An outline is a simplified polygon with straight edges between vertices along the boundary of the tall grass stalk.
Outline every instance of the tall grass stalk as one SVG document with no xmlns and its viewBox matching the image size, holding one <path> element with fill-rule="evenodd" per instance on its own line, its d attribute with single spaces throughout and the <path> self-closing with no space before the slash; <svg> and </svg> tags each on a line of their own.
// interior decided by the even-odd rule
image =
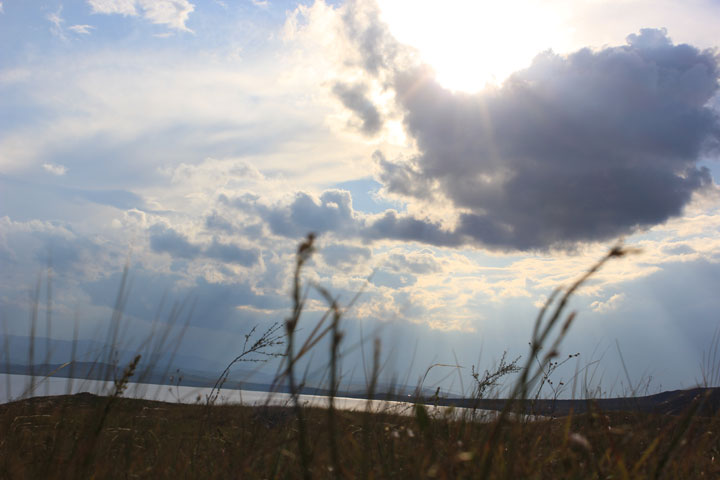
<svg viewBox="0 0 720 480">
<path fill-rule="evenodd" d="M 293 277 L 292 300 L 293 304 L 291 316 L 285 322 L 287 341 L 286 357 L 287 363 L 287 374 L 294 408 L 298 424 L 298 446 L 301 462 L 303 477 L 307 480 L 312 478 L 310 470 L 311 454 L 307 438 L 307 429 L 302 407 L 299 397 L 299 389 L 295 377 L 295 365 L 296 359 L 294 349 L 295 332 L 304 306 L 305 297 L 301 297 L 301 284 L 300 277 L 302 268 L 313 252 L 315 238 L 314 234 L 309 234 L 305 242 L 301 243 L 297 251 L 295 268 Z"/>
<path fill-rule="evenodd" d="M 572 312 L 566 316 L 558 333 L 552 339 L 551 334 L 562 317 L 569 300 L 576 291 L 591 277 L 596 273 L 610 260 L 623 257 L 634 250 L 624 248 L 620 245 L 616 245 L 567 289 L 556 304 L 553 312 L 549 319 L 545 320 L 545 314 L 552 305 L 556 297 L 560 296 L 560 290 L 555 290 L 548 299 L 541 309 L 535 322 L 530 344 L 530 350 L 524 367 L 506 405 L 502 410 L 499 417 L 484 443 L 485 447 L 482 458 L 481 477 L 486 478 L 490 472 L 496 451 L 494 446 L 503 427 L 516 401 L 520 401 L 520 413 L 526 413 L 525 404 L 529 390 L 542 375 L 547 364 L 558 356 L 558 348 L 567 333 L 576 316 L 576 312 Z M 539 362 L 536 357 L 549 340 L 550 346 Z M 537 362 L 537 367 L 533 369 L 533 361 Z"/>
</svg>

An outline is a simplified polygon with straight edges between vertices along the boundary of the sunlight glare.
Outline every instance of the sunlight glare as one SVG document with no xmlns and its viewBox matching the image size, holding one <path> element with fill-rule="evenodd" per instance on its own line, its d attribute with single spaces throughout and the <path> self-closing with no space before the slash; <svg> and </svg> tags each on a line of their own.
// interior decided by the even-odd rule
<svg viewBox="0 0 720 480">
<path fill-rule="evenodd" d="M 429 0 L 380 0 L 381 15 L 393 34 L 399 41 L 417 48 L 424 61 L 434 68 L 439 82 L 446 88 L 470 92 L 478 91 L 488 85 L 498 85 L 514 72 L 528 66 L 538 53 L 551 48 L 556 51 L 563 51 L 570 38 L 571 30 L 565 26 L 565 17 L 560 2 L 543 2 L 536 0 L 508 0 L 493 2 L 478 0 L 447 0 L 440 2 Z"/>
</svg>

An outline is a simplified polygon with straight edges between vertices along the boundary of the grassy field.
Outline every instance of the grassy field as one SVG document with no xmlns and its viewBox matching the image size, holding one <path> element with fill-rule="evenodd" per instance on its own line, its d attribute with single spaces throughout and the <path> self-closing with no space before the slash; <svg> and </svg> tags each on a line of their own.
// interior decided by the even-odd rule
<svg viewBox="0 0 720 480">
<path fill-rule="evenodd" d="M 111 374 L 115 385 L 104 397 L 89 394 L 28 398 L 0 405 L 0 478 L 397 478 L 548 478 L 632 479 L 637 478 L 720 478 L 720 418 L 717 413 L 718 391 L 710 388 L 685 395 L 662 412 L 639 408 L 602 411 L 603 402 L 585 401 L 582 409 L 564 408 L 562 415 L 529 419 L 517 412 L 532 412 L 534 399 L 558 363 L 558 349 L 573 322 L 574 313 L 565 313 L 568 298 L 607 262 L 629 253 L 618 245 L 567 289 L 555 291 L 539 314 L 530 339 L 530 351 L 525 361 L 501 359 L 493 371 L 473 372 L 476 399 L 483 400 L 506 378 L 516 377 L 492 422 L 474 421 L 471 409 L 449 409 L 440 414 L 418 401 L 407 416 L 385 411 L 342 411 L 333 406 L 339 382 L 336 361 L 342 341 L 342 322 L 345 311 L 326 289 L 312 285 L 328 302 L 328 310 L 301 344 L 295 334 L 308 290 L 302 286 L 301 270 L 313 252 L 314 237 L 310 236 L 298 247 L 292 291 L 293 310 L 285 321 L 264 332 L 249 332 L 241 352 L 219 376 L 216 387 L 221 388 L 232 365 L 254 355 L 283 358 L 276 382 L 289 387 L 292 399 L 286 407 L 223 405 L 212 392 L 195 404 L 171 404 L 122 397 L 129 382 L 142 377 L 140 355 Z M 328 389 L 329 409 L 307 408 L 299 398 L 304 380 L 297 375 L 295 365 L 323 340 L 329 340 Z M 376 397 L 380 345 L 377 341 L 367 396 Z M 716 364 L 709 360 L 703 373 L 712 377 Z"/>
<path fill-rule="evenodd" d="M 300 478 L 307 474 L 313 478 L 620 478 L 719 478 L 720 419 L 695 415 L 666 415 L 635 412 L 589 413 L 545 420 L 483 423 L 428 416 L 426 408 L 418 407 L 414 416 L 342 411 L 335 412 L 335 434 L 331 436 L 326 409 L 305 409 L 305 417 L 310 459 L 305 473 L 298 448 L 299 423 L 292 408 L 170 404 L 134 399 L 100 397 L 89 394 L 28 399 L 0 406 L 0 478 Z M 336 447 L 338 471 L 331 456 L 331 443 Z"/>
</svg>

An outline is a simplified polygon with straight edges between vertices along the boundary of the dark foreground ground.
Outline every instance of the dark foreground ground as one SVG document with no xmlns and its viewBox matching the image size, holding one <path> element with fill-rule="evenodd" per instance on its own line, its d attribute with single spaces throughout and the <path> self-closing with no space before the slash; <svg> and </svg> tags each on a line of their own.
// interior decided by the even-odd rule
<svg viewBox="0 0 720 480">
<path fill-rule="evenodd" d="M 36 398 L 0 405 L 0 478 L 303 478 L 477 478 L 720 478 L 720 417 L 713 415 L 695 399 L 686 401 L 683 412 L 603 411 L 595 404 L 585 402 L 587 412 L 531 422 L 509 420 L 484 424 L 453 416 L 431 417 L 423 406 L 409 416 L 373 413 L 337 411 L 331 419 L 327 410 L 304 409 L 306 427 L 302 429 L 292 408 L 186 405 L 80 394 L 71 396 Z M 304 463 L 300 444 L 304 440 L 308 454 Z"/>
</svg>

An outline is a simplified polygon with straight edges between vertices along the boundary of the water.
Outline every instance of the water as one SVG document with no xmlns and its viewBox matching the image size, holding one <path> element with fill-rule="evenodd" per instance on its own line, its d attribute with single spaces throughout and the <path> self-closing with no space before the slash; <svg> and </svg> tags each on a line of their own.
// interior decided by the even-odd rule
<svg viewBox="0 0 720 480">
<path fill-rule="evenodd" d="M 111 394 L 114 390 L 113 382 L 94 380 L 61 378 L 55 377 L 36 377 L 32 383 L 32 377 L 25 375 L 0 374 L 0 403 L 29 397 L 72 394 L 86 392 L 101 395 Z M 149 384 L 129 383 L 123 397 L 136 398 L 176 403 L 204 403 L 211 392 L 211 388 Z M 272 405 L 287 406 L 291 405 L 291 395 L 286 393 L 272 393 L 259 391 L 222 389 L 217 399 L 217 404 Z M 494 411 L 435 406 L 428 406 L 429 413 L 435 416 L 451 416 L 458 418 L 463 415 L 469 415 L 477 421 L 490 421 L 498 414 Z M 370 400 L 371 411 L 408 415 L 413 415 L 413 404 L 408 402 L 377 400 Z M 365 411 L 369 400 L 344 397 L 335 397 L 334 404 L 337 409 Z M 330 397 L 313 395 L 299 395 L 300 400 L 305 406 L 328 407 Z"/>
</svg>

